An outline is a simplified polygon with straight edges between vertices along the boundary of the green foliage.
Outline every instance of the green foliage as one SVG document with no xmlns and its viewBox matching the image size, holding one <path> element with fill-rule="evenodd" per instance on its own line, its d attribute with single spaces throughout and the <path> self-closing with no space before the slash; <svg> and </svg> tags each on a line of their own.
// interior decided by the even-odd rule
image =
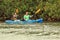
<svg viewBox="0 0 60 40">
<path fill-rule="evenodd" d="M 17 7 L 19 10 L 19 14 L 25 14 L 22 12 L 25 12 L 27 10 L 31 11 L 36 12 L 36 10 L 40 8 L 42 10 L 45 5 L 45 8 L 43 12 L 40 16 L 41 17 L 43 17 L 45 21 L 46 17 L 44 16 L 48 15 L 48 18 L 51 17 L 52 18 L 56 18 L 60 19 L 60 0 L 0 0 L 0 13 L 4 13 L 8 18 L 10 14 L 11 16 L 15 11 Z M 47 20 L 48 20 L 48 19 L 47 19 Z"/>
<path fill-rule="evenodd" d="M 50 17 L 51 19 L 51 20 L 55 21 L 52 19 L 59 20 L 60 20 L 60 0 L 49 0 L 45 2 L 45 12 L 43 13 L 46 13 L 41 15 L 43 15 L 43 18 L 45 18 L 44 15 L 46 15 L 44 14 L 48 15 L 47 21 Z M 44 3 L 44 2 L 43 1 L 43 3 Z"/>
</svg>

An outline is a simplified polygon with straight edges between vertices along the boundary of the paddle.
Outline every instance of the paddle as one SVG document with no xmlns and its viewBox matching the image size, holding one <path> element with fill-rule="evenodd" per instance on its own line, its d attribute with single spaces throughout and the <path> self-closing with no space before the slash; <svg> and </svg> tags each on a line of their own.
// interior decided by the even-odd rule
<svg viewBox="0 0 60 40">
<path fill-rule="evenodd" d="M 34 13 L 36 14 L 40 12 L 40 9 L 39 9 Z"/>
<path fill-rule="evenodd" d="M 38 15 L 39 17 L 38 13 L 42 10 L 38 9 L 37 11 L 32 14 L 34 19 L 39 19 L 39 18 Z"/>
</svg>

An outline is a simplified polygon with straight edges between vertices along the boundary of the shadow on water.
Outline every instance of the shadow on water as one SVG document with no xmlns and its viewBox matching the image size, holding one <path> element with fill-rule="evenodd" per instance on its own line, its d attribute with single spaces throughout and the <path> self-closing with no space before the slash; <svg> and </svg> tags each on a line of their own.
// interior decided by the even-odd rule
<svg viewBox="0 0 60 40">
<path fill-rule="evenodd" d="M 13 31 L 7 32 L 4 31 L 0 33 L 4 34 L 8 34 L 15 33 L 17 31 Z"/>
</svg>

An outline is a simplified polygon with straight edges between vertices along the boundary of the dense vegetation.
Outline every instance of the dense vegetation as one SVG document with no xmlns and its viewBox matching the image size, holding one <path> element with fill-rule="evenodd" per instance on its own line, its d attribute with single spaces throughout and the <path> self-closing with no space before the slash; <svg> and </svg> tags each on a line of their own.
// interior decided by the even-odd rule
<svg viewBox="0 0 60 40">
<path fill-rule="evenodd" d="M 18 9 L 19 11 L 18 11 L 18 15 L 20 15 L 20 17 L 19 18 L 22 18 L 22 16 L 24 15 L 26 10 L 28 10 L 30 12 L 30 14 L 32 14 L 33 15 L 37 10 L 40 9 L 40 12 L 38 12 L 38 14 L 37 14 L 40 19 L 41 16 L 45 21 L 59 21 L 60 20 L 60 0 L 0 0 L 0 21 L 3 21 L 7 19 L 10 19 L 12 17 L 12 14 L 14 14 L 16 9 Z M 3 19 L 5 19 L 3 20 Z"/>
</svg>

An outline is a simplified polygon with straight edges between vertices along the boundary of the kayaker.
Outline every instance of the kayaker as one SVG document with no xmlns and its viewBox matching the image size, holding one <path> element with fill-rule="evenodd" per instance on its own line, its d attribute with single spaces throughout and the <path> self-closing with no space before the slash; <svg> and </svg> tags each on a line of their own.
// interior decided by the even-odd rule
<svg viewBox="0 0 60 40">
<path fill-rule="evenodd" d="M 29 15 L 29 14 L 28 10 L 24 16 L 24 20 L 29 20 L 31 16 L 32 17 L 33 16 Z"/>
<path fill-rule="evenodd" d="M 13 19 L 16 20 L 17 20 L 18 15 L 15 13 L 14 12 Z"/>
</svg>

